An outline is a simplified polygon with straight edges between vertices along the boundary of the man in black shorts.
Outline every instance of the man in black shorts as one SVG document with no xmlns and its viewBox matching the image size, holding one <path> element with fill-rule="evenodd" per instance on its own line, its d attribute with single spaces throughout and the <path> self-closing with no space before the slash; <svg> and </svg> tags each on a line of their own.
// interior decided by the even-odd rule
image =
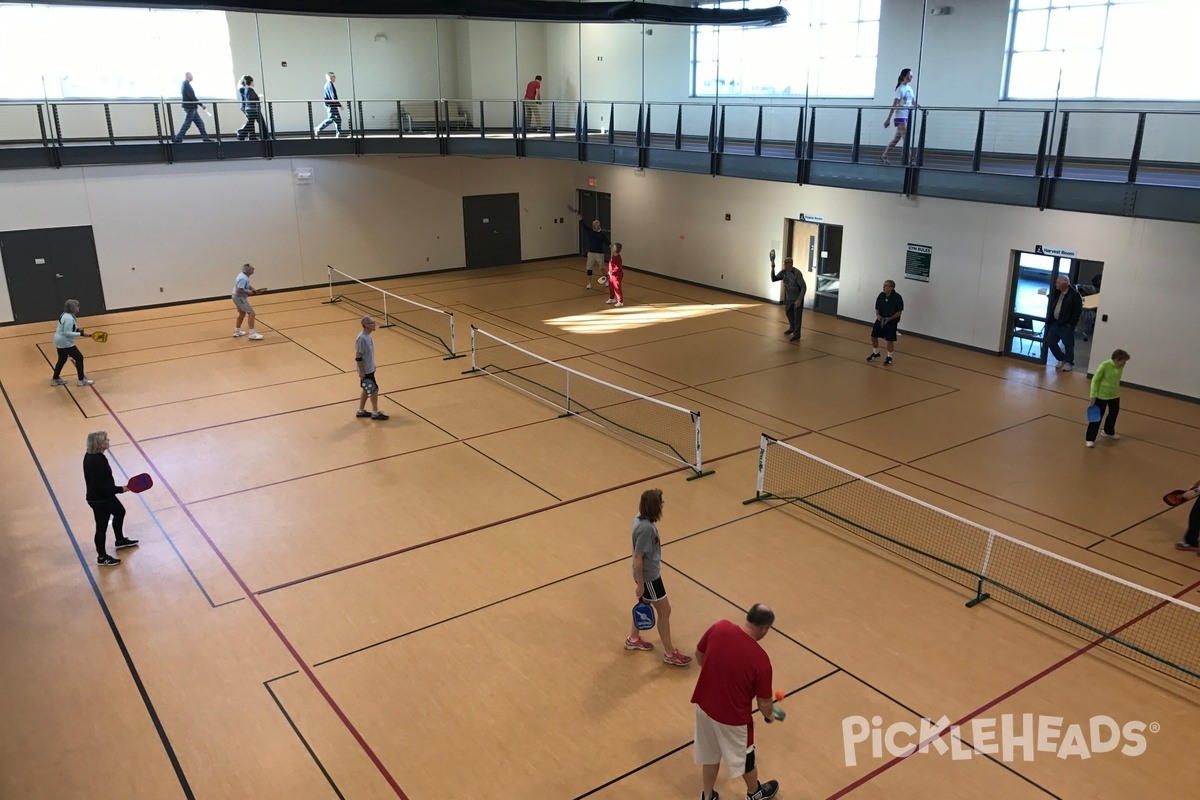
<svg viewBox="0 0 1200 800">
<path fill-rule="evenodd" d="M 892 365 L 894 347 L 898 332 L 898 323 L 904 308 L 903 300 L 900 294 L 895 291 L 895 282 L 887 279 L 883 285 L 883 291 L 878 295 L 875 305 L 876 317 L 871 334 L 873 351 L 866 361 L 871 362 L 880 357 L 879 338 L 886 339 L 887 355 L 884 362 L 885 367 Z"/>
</svg>

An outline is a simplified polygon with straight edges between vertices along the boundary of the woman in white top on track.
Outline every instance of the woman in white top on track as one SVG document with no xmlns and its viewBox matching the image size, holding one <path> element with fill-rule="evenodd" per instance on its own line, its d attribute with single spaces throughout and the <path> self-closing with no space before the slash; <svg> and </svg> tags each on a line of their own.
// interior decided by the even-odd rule
<svg viewBox="0 0 1200 800">
<path fill-rule="evenodd" d="M 900 72 L 892 106 L 883 124 L 886 129 L 895 121 L 895 134 L 892 140 L 885 148 L 881 155 L 881 161 L 886 164 L 890 163 L 889 156 L 893 147 L 903 139 L 906 133 L 909 120 L 909 109 L 916 109 L 915 95 L 910 85 L 913 78 L 912 69 L 906 68 Z"/>
</svg>

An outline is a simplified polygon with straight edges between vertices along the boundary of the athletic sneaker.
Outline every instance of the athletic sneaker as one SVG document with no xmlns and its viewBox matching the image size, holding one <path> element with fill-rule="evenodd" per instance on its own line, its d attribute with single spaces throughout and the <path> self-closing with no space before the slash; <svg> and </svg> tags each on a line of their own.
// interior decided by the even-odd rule
<svg viewBox="0 0 1200 800">
<path fill-rule="evenodd" d="M 60 386 L 65 385 L 69 382 L 67 380 L 60 377 L 61 378 L 52 378 L 50 384 L 53 386 Z"/>
<path fill-rule="evenodd" d="M 1085 446 L 1088 448 L 1093 448 L 1094 446 L 1094 442 L 1092 441 L 1085 441 Z"/>
<path fill-rule="evenodd" d="M 868 356 L 866 360 L 869 362 L 872 362 L 877 359 L 881 357 L 881 354 L 873 352 L 872 354 Z"/>
<path fill-rule="evenodd" d="M 1180 542 L 1175 544 L 1175 549 L 1188 552 L 1196 552 L 1200 553 L 1200 545 L 1190 545 L 1185 542 Z"/>
<path fill-rule="evenodd" d="M 616 303 L 615 299 L 611 299 L 606 300 L 605 303 L 610 305 Z"/>
<path fill-rule="evenodd" d="M 251 340 L 260 340 L 264 338 L 262 335 L 251 329 L 248 334 L 248 338 Z"/>
<path fill-rule="evenodd" d="M 78 386 L 89 386 L 94 384 L 94 380 L 84 377 L 86 378 L 79 379 L 76 384 Z"/>
<path fill-rule="evenodd" d="M 247 332 L 240 330 L 242 329 L 235 328 L 233 335 L 234 338 L 245 336 Z"/>
<path fill-rule="evenodd" d="M 617 302 L 614 304 L 614 308 L 621 308 L 624 306 L 623 302 Z"/>
<path fill-rule="evenodd" d="M 891 356 L 887 356 L 884 362 L 884 366 L 890 366 L 893 364 L 893 360 Z"/>
<path fill-rule="evenodd" d="M 1118 440 L 1122 437 L 1117 433 L 1113 433 L 1111 434 L 1101 431 L 1101 435 L 1106 438 L 1114 440 Z"/>
<path fill-rule="evenodd" d="M 589 290 L 592 288 L 591 282 L 590 281 L 586 284 L 585 288 Z"/>
<path fill-rule="evenodd" d="M 711 800 L 719 800 L 719 793 L 715 789 L 712 793 Z M 704 793 L 702 790 L 701 800 L 704 800 Z"/>
<path fill-rule="evenodd" d="M 764 800 L 775 797 L 778 791 L 778 781 L 772 780 L 764 783 L 760 782 L 757 792 L 747 794 L 747 800 Z"/>
<path fill-rule="evenodd" d="M 388 420 L 389 416 L 381 412 L 375 412 L 370 415 L 372 420 L 383 421 Z"/>
<path fill-rule="evenodd" d="M 626 650 L 630 650 L 649 651 L 654 649 L 654 645 L 651 643 L 646 641 L 639 636 L 635 638 L 627 638 L 624 645 Z"/>
<path fill-rule="evenodd" d="M 359 409 L 356 413 L 356 418 L 365 418 L 371 416 L 371 412 L 367 411 L 364 409 Z"/>
<path fill-rule="evenodd" d="M 115 549 L 122 549 L 137 546 L 140 540 L 136 540 L 127 538 L 117 539 L 115 543 Z"/>
<path fill-rule="evenodd" d="M 794 342 L 798 341 L 801 337 L 797 334 L 792 336 L 791 336 L 789 340 L 790 342 Z"/>
<path fill-rule="evenodd" d="M 119 559 L 113 557 L 106 554 L 98 556 L 97 563 L 100 566 L 115 566 L 121 563 Z"/>
<path fill-rule="evenodd" d="M 1062 365 L 1062 372 L 1069 372 L 1073 371 L 1073 364 L 1067 363 Z"/>
<path fill-rule="evenodd" d="M 684 654 L 676 649 L 669 653 L 664 654 L 663 659 L 664 663 L 673 666 L 686 667 L 691 663 L 692 658 Z"/>
</svg>

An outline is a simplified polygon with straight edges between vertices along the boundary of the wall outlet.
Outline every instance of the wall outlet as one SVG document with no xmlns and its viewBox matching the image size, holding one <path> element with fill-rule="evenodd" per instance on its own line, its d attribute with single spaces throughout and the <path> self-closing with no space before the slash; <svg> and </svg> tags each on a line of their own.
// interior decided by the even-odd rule
<svg viewBox="0 0 1200 800">
<path fill-rule="evenodd" d="M 159 290 L 161 294 L 162 293 L 164 292 L 164 288 L 162 287 L 161 286 Z"/>
</svg>

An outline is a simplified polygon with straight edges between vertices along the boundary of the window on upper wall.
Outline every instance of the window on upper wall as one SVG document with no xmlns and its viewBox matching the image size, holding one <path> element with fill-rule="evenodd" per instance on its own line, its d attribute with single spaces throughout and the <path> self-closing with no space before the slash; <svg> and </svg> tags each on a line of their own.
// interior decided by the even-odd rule
<svg viewBox="0 0 1200 800">
<path fill-rule="evenodd" d="M 1200 85 L 1196 78 L 1200 65 L 1195 38 L 1200 29 L 1200 4 L 1195 0 L 1012 0 L 1004 99 L 1117 99 L 1200 100 Z"/>
<path fill-rule="evenodd" d="M 235 97 L 236 93 L 229 33 L 224 11 L 138 9 L 0 4 L 0 99 L 178 98 L 184 73 L 193 72 L 195 92 L 202 97 Z"/>
<path fill-rule="evenodd" d="M 875 97 L 881 0 L 739 0 L 735 2 L 701 3 L 704 8 L 752 8 L 782 5 L 790 12 L 786 23 L 770 27 L 694 26 L 692 75 L 694 96 L 764 96 Z"/>
</svg>

